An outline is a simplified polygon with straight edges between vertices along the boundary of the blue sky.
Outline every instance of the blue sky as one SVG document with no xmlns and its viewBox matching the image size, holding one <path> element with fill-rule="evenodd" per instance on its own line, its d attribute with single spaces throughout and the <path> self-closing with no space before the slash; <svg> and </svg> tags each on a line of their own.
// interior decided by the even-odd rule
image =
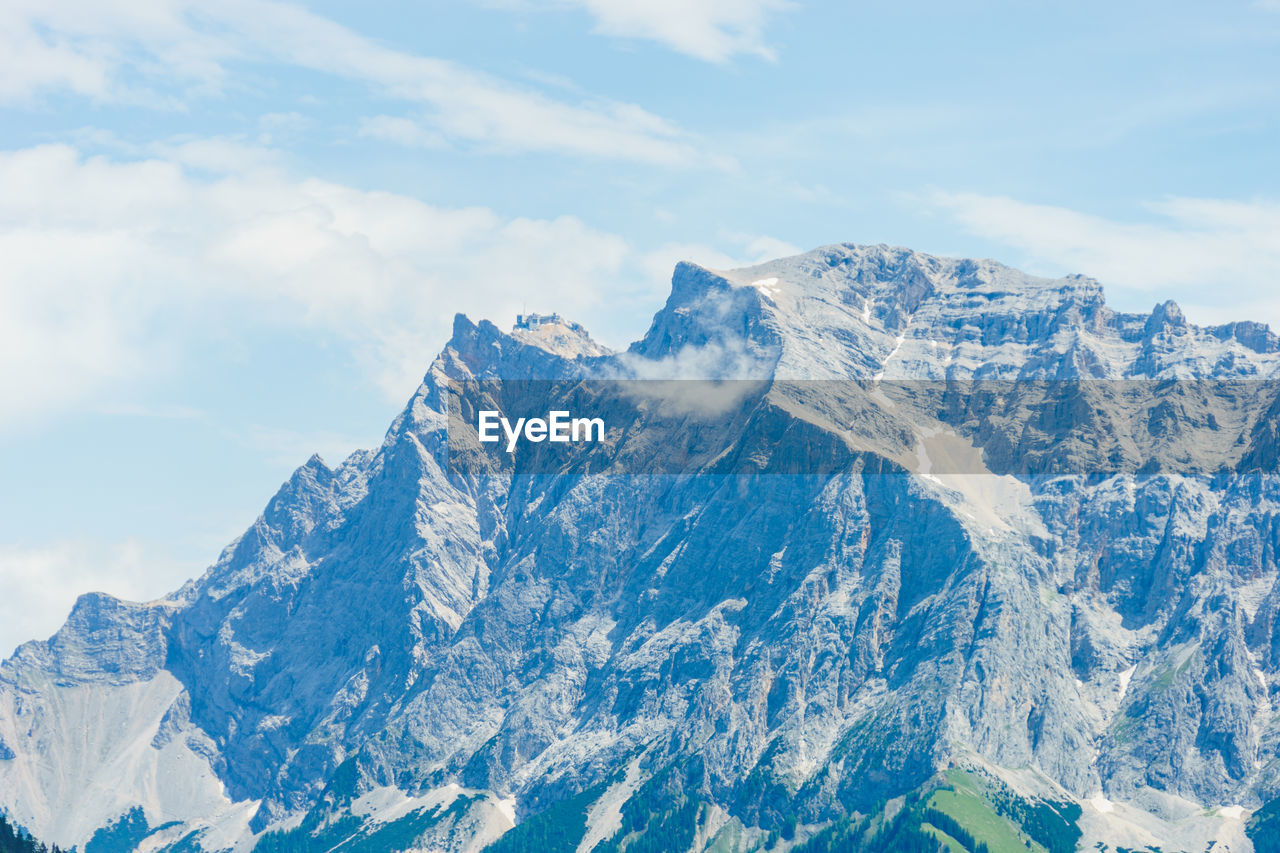
<svg viewBox="0 0 1280 853">
<path fill-rule="evenodd" d="M 1200 323 L 1250 317 L 1280 325 L 1280 2 L 802 2 L 798 0 L 506 0 L 292 4 L 257 0 L 201 4 L 180 0 L 9 0 L 0 7 L 0 554 L 0 651 L 55 630 L 77 593 L 96 588 L 127 597 L 156 598 L 198 572 L 253 519 L 282 480 L 314 450 L 334 464 L 354 447 L 374 445 L 444 341 L 455 310 L 508 324 L 522 304 L 579 318 L 604 342 L 620 346 L 642 333 L 679 258 L 726 267 L 839 241 L 886 242 L 944 254 L 993 257 L 1038 273 L 1080 272 L 1102 279 L 1113 306 L 1136 311 L 1173 297 Z"/>
</svg>

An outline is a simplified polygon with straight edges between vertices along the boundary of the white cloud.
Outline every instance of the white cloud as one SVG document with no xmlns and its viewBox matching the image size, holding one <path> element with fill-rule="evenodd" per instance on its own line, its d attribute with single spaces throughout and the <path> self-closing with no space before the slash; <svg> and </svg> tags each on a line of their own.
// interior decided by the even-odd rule
<svg viewBox="0 0 1280 853">
<path fill-rule="evenodd" d="M 675 50 L 706 61 L 722 62 L 739 53 L 754 54 L 769 59 L 775 58 L 772 50 L 763 42 L 763 29 L 768 16 L 791 6 L 786 0 L 571 0 L 589 11 L 596 20 L 598 29 L 602 34 L 648 39 L 660 42 Z"/>
<path fill-rule="evenodd" d="M 383 95 L 429 107 L 432 129 L 448 138 L 510 151 L 547 151 L 666 165 L 685 165 L 714 161 L 700 152 L 693 138 L 665 120 L 634 105 L 595 98 L 571 105 L 441 59 L 414 55 L 388 48 L 301 7 L 271 0 L 227 0 L 209 5 L 187 0 L 104 0 L 92 3 L 75 0 L 12 0 L 0 5 L 0 100 L 21 101 L 47 91 L 68 91 L 100 101 L 130 101 L 177 108 L 194 95 L 216 94 L 230 85 L 234 63 L 278 63 L 367 83 Z"/>
<path fill-rule="evenodd" d="M 133 72 L 138 78 L 173 78 L 205 91 L 217 91 L 225 81 L 224 63 L 238 51 L 220 35 L 201 33 L 187 18 L 192 9 L 178 0 L 120 0 L 101 2 L 12 0 L 0 5 L 0 98 L 16 101 L 44 89 L 63 89 L 99 100 L 168 102 L 165 98 L 149 92 L 125 72 Z"/>
<path fill-rule="evenodd" d="M 60 143 L 0 153 L 0 323 L 0 430 L 35 423 L 87 404 L 101 411 L 131 397 L 151 377 L 181 376 L 190 359 L 204 358 L 254 334 L 292 334 L 345 348 L 393 403 L 407 397 L 446 338 L 455 311 L 503 322 L 527 306 L 561 311 L 614 343 L 642 331 L 645 318 L 625 310 L 630 304 L 645 312 L 660 303 L 676 260 L 688 259 L 715 267 L 739 266 L 798 251 L 785 243 L 752 235 L 724 235 L 735 257 L 705 245 L 672 244 L 650 252 L 637 251 L 617 234 L 600 231 L 574 217 L 510 218 L 484 207 L 444 208 L 390 192 L 360 190 L 328 181 L 292 176 L 273 153 L 228 140 L 193 140 L 155 146 L 151 158 L 89 156 Z"/>
<path fill-rule="evenodd" d="M 1080 272 L 1097 278 L 1128 301 L 1144 297 L 1158 299 L 1187 294 L 1199 320 L 1219 322 L 1235 319 L 1262 319 L 1280 327 L 1280 202 L 1174 198 L 1145 205 L 1156 217 L 1156 222 L 1119 222 L 1054 206 L 1030 204 L 1005 197 L 939 192 L 929 198 L 929 204 L 950 214 L 970 232 L 1022 251 L 1028 263 L 1050 273 Z"/>
<path fill-rule="evenodd" d="M 149 552 L 135 540 L 116 543 L 69 542 L 34 548 L 0 545 L 0 658 L 8 657 L 18 645 L 29 640 L 49 638 L 61 626 L 78 596 L 87 591 L 105 592 L 129 600 L 149 600 L 160 597 L 179 585 L 196 567 L 184 566 Z"/>
<path fill-rule="evenodd" d="M 402 117 L 382 115 L 362 119 L 358 135 L 392 142 L 406 147 L 421 148 L 439 148 L 445 145 L 446 141 L 440 133 L 431 131 L 413 120 Z"/>
<path fill-rule="evenodd" d="M 169 158 L 121 161 L 82 155 L 66 145 L 51 145 L 0 154 L 0 256 L 0 376 L 0 428 L 86 402 L 100 403 L 125 386 L 156 371 L 180 370 L 183 356 L 203 344 L 239 336 L 248 328 L 300 329 L 346 345 L 393 400 L 406 397 L 445 338 L 453 311 L 503 320 L 531 294 L 569 314 L 588 319 L 603 309 L 600 282 L 626 286 L 620 273 L 631 250 L 624 240 L 571 218 L 508 219 L 486 208 L 440 208 L 397 194 L 358 190 L 317 179 L 298 179 L 238 146 L 193 145 L 174 147 Z M 242 170 L 209 173 L 233 165 Z"/>
<path fill-rule="evenodd" d="M 549 8 L 580 7 L 593 17 L 597 32 L 604 35 L 655 41 L 673 50 L 709 62 L 724 62 L 739 54 L 750 54 L 773 60 L 774 52 L 764 41 L 764 30 L 770 16 L 795 7 L 791 0 L 528 0 L 488 0 L 488 5 L 522 8 Z"/>
</svg>

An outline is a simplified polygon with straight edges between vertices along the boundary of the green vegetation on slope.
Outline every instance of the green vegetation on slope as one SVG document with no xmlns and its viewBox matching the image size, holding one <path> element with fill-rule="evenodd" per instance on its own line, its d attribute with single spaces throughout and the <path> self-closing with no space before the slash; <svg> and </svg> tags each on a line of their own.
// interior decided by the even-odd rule
<svg viewBox="0 0 1280 853">
<path fill-rule="evenodd" d="M 1045 848 L 1022 834 L 1012 823 L 997 813 L 992 806 L 974 791 L 961 788 L 945 788 L 934 791 L 928 800 L 924 818 L 958 840 L 972 853 L 1026 853 L 1029 849 L 1035 853 L 1045 853 Z"/>
<path fill-rule="evenodd" d="M 527 818 L 485 848 L 485 853 L 573 853 L 585 834 L 587 812 L 594 800 L 602 794 L 605 786 L 596 786 L 555 804 L 544 810 Z"/>
<path fill-rule="evenodd" d="M 907 797 L 898 811 L 879 809 L 881 815 L 891 811 L 892 818 L 876 817 L 844 818 L 823 829 L 795 848 L 795 853 L 891 853 L 895 851 L 932 851 L 940 853 L 1074 853 L 1081 832 L 1076 825 L 1081 810 L 1076 804 L 1027 799 L 1019 796 L 994 779 L 981 779 L 957 769 L 948 774 L 947 784 L 923 788 Z"/>
<path fill-rule="evenodd" d="M 928 825 L 923 816 L 923 804 L 918 791 L 908 796 L 904 805 L 893 817 L 880 822 L 876 829 L 876 820 L 865 818 L 855 820 L 847 818 L 836 822 L 796 847 L 793 853 L 954 853 L 957 842 L 935 827 Z"/>
<path fill-rule="evenodd" d="M 446 807 L 442 804 L 429 808 L 419 808 L 394 821 L 367 824 L 360 818 L 348 815 L 329 821 L 322 811 L 312 811 L 294 830 L 266 832 L 256 843 L 253 853 L 384 853 L 409 849 L 426 830 L 447 820 L 461 817 L 478 797 L 460 795 Z"/>
<path fill-rule="evenodd" d="M 976 840 L 970 832 L 948 814 L 935 808 L 926 808 L 923 814 L 924 821 L 922 828 L 929 830 L 951 850 L 970 851 L 974 853 L 990 853 L 990 849 L 986 843 Z"/>
<path fill-rule="evenodd" d="M 837 820 L 791 847 L 801 830 L 796 812 L 780 813 L 783 801 L 768 778 L 762 776 L 744 801 L 752 805 L 762 824 L 744 825 L 732 818 L 739 839 L 743 830 L 765 834 L 758 848 L 767 851 L 789 848 L 796 853 L 1068 853 L 1073 853 L 1082 834 L 1076 824 L 1082 812 L 1077 804 L 1024 798 L 997 780 L 954 769 L 945 780 L 936 780 L 894 803 L 893 807 L 876 806 L 870 816 L 853 814 Z M 682 762 L 663 769 L 641 785 L 621 806 L 621 828 L 596 846 L 596 853 L 659 853 L 690 848 L 709 812 L 698 787 L 701 769 L 695 762 Z M 605 782 L 529 817 L 486 849 L 487 853 L 522 853 L 575 850 L 585 834 L 588 811 L 610 784 Z"/>
<path fill-rule="evenodd" d="M 84 853 L 130 853 L 135 850 L 140 842 L 155 830 L 150 827 L 141 807 L 136 806 L 112 823 L 97 830 L 85 845 Z M 154 829 L 163 829 L 174 824 L 167 824 Z"/>
<path fill-rule="evenodd" d="M 1075 802 L 1028 800 L 1017 795 L 997 783 L 986 792 L 986 796 L 1000 814 L 1009 819 L 1031 838 L 1052 853 L 1074 853 L 1082 836 L 1078 823 L 1082 815 L 1082 808 Z"/>
<path fill-rule="evenodd" d="M 929 803 L 954 817 L 979 840 L 987 843 L 993 853 L 1003 850 L 1017 851 L 1042 850 L 1052 853 L 1074 853 L 1083 834 L 1077 825 L 1083 811 L 1077 803 L 1023 798 L 995 778 L 979 778 L 965 771 L 956 769 L 948 772 L 947 777 L 950 785 L 935 792 Z"/>
<path fill-rule="evenodd" d="M 48 846 L 34 839 L 24 831 L 8 822 L 4 815 L 0 814 L 0 853 L 62 853 L 57 846 Z"/>
<path fill-rule="evenodd" d="M 1280 853 L 1280 798 L 1266 804 L 1252 815 L 1246 827 L 1246 834 L 1252 842 L 1254 846 L 1255 853 Z"/>
<path fill-rule="evenodd" d="M 640 786 L 621 808 L 622 826 L 615 835 L 595 848 L 595 853 L 664 853 L 671 850 L 685 850 L 692 846 L 702 814 L 703 804 L 692 792 L 696 789 L 702 767 L 695 762 L 683 762 L 662 770 Z"/>
</svg>

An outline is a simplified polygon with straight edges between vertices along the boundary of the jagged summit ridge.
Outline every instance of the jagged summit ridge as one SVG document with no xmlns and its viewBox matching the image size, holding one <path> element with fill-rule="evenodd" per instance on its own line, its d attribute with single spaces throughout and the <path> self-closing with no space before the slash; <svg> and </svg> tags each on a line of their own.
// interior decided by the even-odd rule
<svg viewBox="0 0 1280 853">
<path fill-rule="evenodd" d="M 1249 323 L 1200 328 L 1187 323 L 1174 302 L 1160 304 L 1151 315 L 1122 314 L 1107 308 L 1100 283 L 1077 274 L 1055 279 L 1031 276 L 993 261 L 941 258 L 901 248 L 842 244 L 738 270 L 715 271 L 685 263 L 677 266 L 670 298 L 647 333 L 631 350 L 649 358 L 670 357 L 684 347 L 745 347 L 757 362 L 770 362 L 777 375 L 792 378 L 832 378 L 882 376 L 889 378 L 984 377 L 988 378 L 1265 377 L 1276 374 L 1280 342 L 1263 324 Z"/>
<path fill-rule="evenodd" d="M 1263 324 L 1245 321 L 1209 327 L 1191 325 L 1173 301 L 1158 304 L 1149 315 L 1119 313 L 1108 308 L 1099 282 L 1077 274 L 1051 279 L 1029 275 L 994 261 L 942 258 L 898 247 L 840 244 L 750 267 L 720 271 L 681 261 L 673 273 L 671 294 L 643 337 L 630 346 L 626 355 L 665 365 L 668 374 L 690 377 L 719 373 L 746 377 L 935 379 L 952 378 L 1268 378 L 1280 372 L 1280 340 Z M 449 346 L 464 357 L 470 373 L 519 378 L 526 369 L 501 354 L 525 344 L 585 365 L 590 370 L 655 375 L 654 366 L 623 357 L 618 365 L 605 366 L 611 351 L 592 340 L 583 326 L 563 319 L 505 333 L 487 321 L 476 324 L 459 314 Z"/>
</svg>

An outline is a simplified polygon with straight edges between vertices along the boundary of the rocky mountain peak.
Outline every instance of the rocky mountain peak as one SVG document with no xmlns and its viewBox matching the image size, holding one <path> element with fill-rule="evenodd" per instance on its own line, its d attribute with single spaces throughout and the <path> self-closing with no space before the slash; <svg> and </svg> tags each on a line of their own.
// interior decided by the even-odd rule
<svg viewBox="0 0 1280 853">
<path fill-rule="evenodd" d="M 620 846 L 627 837 L 661 849 L 757 849 L 788 832 L 865 838 L 881 805 L 945 779 L 1018 815 L 1059 815 L 1058 851 L 1106 843 L 1202 851 L 1221 836 L 1245 851 L 1241 816 L 1280 794 L 1276 692 L 1280 679 L 1280 482 L 1275 474 L 1277 402 L 1261 382 L 1260 418 L 1238 419 L 1201 386 L 1148 379 L 1277 376 L 1277 339 L 1257 323 L 1199 329 L 1170 302 L 1148 315 L 1111 312 L 1093 279 L 1033 277 L 990 261 L 940 258 L 895 247 L 842 244 L 734 271 L 679 264 L 665 305 L 628 353 L 609 353 L 569 319 L 534 314 L 512 330 L 457 315 L 450 340 L 382 445 L 331 468 L 314 456 L 284 484 L 252 526 L 179 595 L 146 605 L 86 595 L 53 640 L 27 644 L 0 667 L 0 809 L 51 842 L 78 845 L 137 810 L 142 828 L 122 848 L 156 850 L 478 849 L 510 830 L 515 848 L 538 849 L 551 830 L 580 831 L 565 849 Z M 850 401 L 822 398 L 806 383 L 763 382 L 708 435 L 700 418 L 676 417 L 684 446 L 617 425 L 600 457 L 656 448 L 657 455 L 752 461 L 773 452 L 785 477 L 750 468 L 691 468 L 675 477 L 617 469 L 450 469 L 443 388 L 456 377 L 522 394 L 520 380 L 570 376 L 945 379 L 935 383 L 818 383 L 853 390 Z M 1144 382 L 1026 382 L 990 399 L 948 393 L 968 379 L 1138 379 Z M 1161 397 L 1117 398 L 1131 386 L 1154 387 Z"/>
<path fill-rule="evenodd" d="M 562 375 L 567 371 L 579 370 L 612 354 L 611 350 L 595 341 L 581 324 L 564 319 L 558 315 L 529 315 L 539 319 L 531 322 L 520 322 L 508 332 L 488 320 L 472 321 L 460 312 L 455 316 L 452 335 L 433 369 L 441 372 L 443 378 L 489 378 L 522 379 L 547 378 Z"/>
<path fill-rule="evenodd" d="M 584 358 L 595 358 L 609 355 L 612 351 L 595 341 L 581 324 L 567 319 L 557 313 L 547 314 L 531 314 L 518 316 L 511 333 L 512 338 L 522 343 L 537 347 L 560 357 L 569 359 Z"/>
<path fill-rule="evenodd" d="M 1145 325 L 1145 333 L 1149 337 L 1161 334 L 1173 334 L 1187 330 L 1189 324 L 1180 306 L 1174 300 L 1168 300 L 1155 306 Z"/>
<path fill-rule="evenodd" d="M 632 353 L 648 359 L 679 359 L 681 352 L 711 348 L 740 353 L 751 370 L 789 378 L 1017 378 L 1122 377 L 1178 375 L 1273 375 L 1280 366 L 1270 355 L 1278 348 L 1276 338 L 1263 325 L 1247 322 L 1209 328 L 1195 327 L 1172 300 L 1157 306 L 1151 315 L 1123 314 L 1107 308 L 1101 283 L 1082 274 L 1051 278 L 1030 275 L 990 260 L 946 258 L 886 245 L 839 244 L 741 269 L 713 270 L 684 262 L 676 267 L 670 297 Z"/>
</svg>

